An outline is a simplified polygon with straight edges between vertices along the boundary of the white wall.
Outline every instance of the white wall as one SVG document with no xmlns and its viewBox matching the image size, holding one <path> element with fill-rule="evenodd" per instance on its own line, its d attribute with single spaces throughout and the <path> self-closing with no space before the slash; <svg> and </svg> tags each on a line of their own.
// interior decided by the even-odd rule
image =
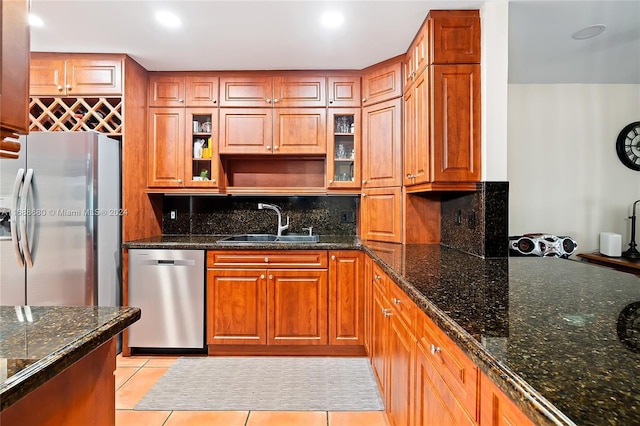
<svg viewBox="0 0 640 426">
<path fill-rule="evenodd" d="M 508 123 L 507 127 L 508 147 L 508 179 L 510 183 L 509 218 L 509 235 L 535 232 L 572 236 L 579 243 L 578 252 L 595 251 L 599 246 L 599 232 L 606 231 L 622 234 L 622 251 L 627 250 L 630 237 L 630 224 L 631 204 L 640 198 L 640 172 L 629 169 L 620 162 L 616 154 L 615 143 L 618 134 L 625 125 L 640 120 L 640 85 L 597 85 L 563 84 L 543 85 L 537 84 L 521 85 L 509 84 L 508 89 Z"/>
</svg>

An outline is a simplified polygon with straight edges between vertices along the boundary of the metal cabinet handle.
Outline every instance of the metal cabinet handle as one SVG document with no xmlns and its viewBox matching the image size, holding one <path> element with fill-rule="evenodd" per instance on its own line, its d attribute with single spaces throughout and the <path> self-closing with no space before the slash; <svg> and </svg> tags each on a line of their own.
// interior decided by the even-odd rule
<svg viewBox="0 0 640 426">
<path fill-rule="evenodd" d="M 216 179 L 211 179 L 211 182 L 216 182 Z"/>
<path fill-rule="evenodd" d="M 71 90 L 72 88 L 73 87 L 69 84 L 68 84 L 65 86 L 67 90 Z"/>
<path fill-rule="evenodd" d="M 377 275 L 374 275 L 375 280 L 378 280 L 376 281 L 380 280 L 381 276 Z"/>
<path fill-rule="evenodd" d="M 260 276 L 260 279 L 264 279 L 265 277 L 264 273 L 263 275 L 262 273 Z"/>
<path fill-rule="evenodd" d="M 363 185 L 366 184 L 367 181 L 366 180 L 362 180 L 362 183 Z"/>
<path fill-rule="evenodd" d="M 396 298 L 394 298 L 392 299 L 394 304 L 399 305 L 401 302 L 401 300 Z"/>
<path fill-rule="evenodd" d="M 387 309 L 386 308 L 382 308 L 382 312 L 384 316 L 385 317 L 387 318 L 391 316 L 391 312 Z"/>
<path fill-rule="evenodd" d="M 212 103 L 216 104 L 217 103 L 217 99 L 213 99 L 212 102 Z"/>
<path fill-rule="evenodd" d="M 266 146 L 267 151 L 268 150 L 271 150 L 271 146 Z"/>
<path fill-rule="evenodd" d="M 182 183 L 182 180 L 181 179 L 177 179 L 177 180 L 178 183 Z"/>
<path fill-rule="evenodd" d="M 279 145 L 278 147 L 277 145 L 273 147 L 274 151 L 279 149 Z"/>
<path fill-rule="evenodd" d="M 184 99 L 178 99 L 179 104 L 180 103 L 184 103 Z"/>
<path fill-rule="evenodd" d="M 435 355 L 437 353 L 441 352 L 441 348 L 436 346 L 433 344 L 430 345 L 430 350 L 431 354 Z"/>
<path fill-rule="evenodd" d="M 329 182 L 331 185 L 334 181 L 333 180 L 329 180 Z"/>
<path fill-rule="evenodd" d="M 278 97 L 277 99 L 276 97 L 273 101 L 274 103 L 278 103 L 279 101 Z"/>
<path fill-rule="evenodd" d="M 264 258 L 265 263 L 268 263 L 269 262 L 269 258 L 267 257 Z"/>
<path fill-rule="evenodd" d="M 57 88 L 58 91 L 62 91 L 63 90 L 63 86 L 62 85 L 58 85 Z"/>
<path fill-rule="evenodd" d="M 269 276 L 270 281 L 272 278 L 273 280 L 273 276 L 271 273 Z"/>
<path fill-rule="evenodd" d="M 271 103 L 271 99 L 269 98 L 267 98 L 265 99 L 267 103 Z"/>
<path fill-rule="evenodd" d="M 365 196 L 366 198 L 366 194 L 362 194 L 363 199 Z"/>
<path fill-rule="evenodd" d="M 330 99 L 329 102 L 331 104 L 334 102 L 333 99 Z"/>
<path fill-rule="evenodd" d="M 331 260 L 336 260 L 336 256 L 334 255 L 332 255 L 331 258 Z"/>
<path fill-rule="evenodd" d="M 362 98 L 362 102 L 366 102 L 367 98 Z"/>
</svg>

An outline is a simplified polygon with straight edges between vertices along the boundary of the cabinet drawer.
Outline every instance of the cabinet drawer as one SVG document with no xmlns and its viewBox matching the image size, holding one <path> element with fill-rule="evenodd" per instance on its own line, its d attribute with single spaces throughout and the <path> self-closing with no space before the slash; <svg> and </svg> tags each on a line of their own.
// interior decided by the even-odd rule
<svg viewBox="0 0 640 426">
<path fill-rule="evenodd" d="M 391 304 L 394 314 L 400 317 L 408 327 L 411 333 L 415 335 L 415 327 L 417 307 L 409 298 L 404 291 L 399 288 L 395 283 L 389 281 L 388 288 L 389 300 Z"/>
<path fill-rule="evenodd" d="M 382 295 L 386 298 L 388 294 L 388 282 L 386 273 L 382 270 L 380 266 L 373 262 L 373 268 L 372 281 L 374 285 Z"/>
<path fill-rule="evenodd" d="M 255 268 L 275 267 L 316 268 L 327 268 L 328 264 L 327 255 L 327 251 L 224 251 L 208 251 L 207 256 L 207 267 L 232 267 Z"/>
<path fill-rule="evenodd" d="M 423 313 L 419 313 L 417 320 L 417 332 L 418 344 L 427 355 L 438 373 L 461 404 L 471 416 L 475 416 L 477 403 L 478 370 L 474 363 L 456 346 L 454 342 L 445 335 L 436 324 Z"/>
</svg>

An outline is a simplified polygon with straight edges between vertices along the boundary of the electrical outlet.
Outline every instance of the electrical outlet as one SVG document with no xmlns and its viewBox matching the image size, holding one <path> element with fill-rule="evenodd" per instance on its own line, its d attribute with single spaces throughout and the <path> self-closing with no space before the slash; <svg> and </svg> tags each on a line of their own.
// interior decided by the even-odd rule
<svg viewBox="0 0 640 426">
<path fill-rule="evenodd" d="M 343 211 L 341 212 L 340 223 L 353 223 L 354 221 L 354 213 L 351 211 Z"/>
<path fill-rule="evenodd" d="M 171 210 L 170 213 L 170 218 L 171 220 L 175 220 L 177 217 L 177 211 L 175 210 Z"/>
<path fill-rule="evenodd" d="M 459 209 L 455 214 L 454 223 L 457 225 L 461 225 L 462 223 L 462 210 Z"/>
<path fill-rule="evenodd" d="M 470 229 L 474 229 L 476 226 L 476 215 L 474 211 L 469 211 L 468 214 L 468 228 Z"/>
</svg>

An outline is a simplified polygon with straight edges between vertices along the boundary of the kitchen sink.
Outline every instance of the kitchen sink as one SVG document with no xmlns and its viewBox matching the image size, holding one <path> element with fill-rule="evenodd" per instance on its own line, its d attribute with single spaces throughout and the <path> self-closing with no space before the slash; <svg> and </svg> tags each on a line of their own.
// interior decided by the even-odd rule
<svg viewBox="0 0 640 426">
<path fill-rule="evenodd" d="M 318 235 L 292 234 L 283 235 L 279 237 L 274 234 L 237 234 L 217 240 L 218 243 L 223 244 L 240 244 L 263 243 L 316 243 L 320 240 Z"/>
</svg>

